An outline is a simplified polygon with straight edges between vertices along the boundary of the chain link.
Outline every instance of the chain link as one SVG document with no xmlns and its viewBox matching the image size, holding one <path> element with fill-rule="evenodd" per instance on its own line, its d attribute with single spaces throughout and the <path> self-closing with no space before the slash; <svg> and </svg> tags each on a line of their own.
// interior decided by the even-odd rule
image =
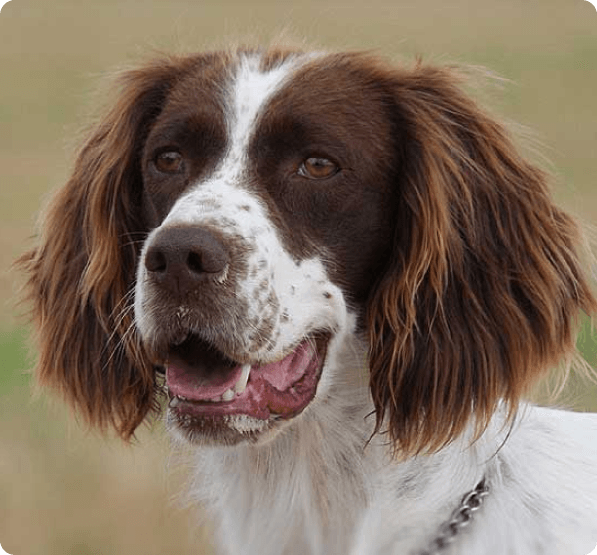
<svg viewBox="0 0 597 555">
<path fill-rule="evenodd" d="M 476 487 L 475 489 L 464 496 L 459 507 L 454 512 L 452 518 L 441 527 L 440 533 L 433 541 L 429 549 L 421 552 L 417 555 L 439 555 L 453 542 L 460 531 L 464 528 L 469 525 L 475 512 L 480 509 L 484 499 L 489 494 L 489 489 L 486 485 L 484 478 Z"/>
</svg>

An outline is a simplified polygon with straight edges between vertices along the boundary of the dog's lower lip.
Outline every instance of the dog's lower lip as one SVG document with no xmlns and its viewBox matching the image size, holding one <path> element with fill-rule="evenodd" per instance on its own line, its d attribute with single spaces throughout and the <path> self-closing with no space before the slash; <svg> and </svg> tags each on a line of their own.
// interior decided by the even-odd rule
<svg viewBox="0 0 597 555">
<path fill-rule="evenodd" d="M 189 399 L 181 396 L 173 396 L 170 400 L 168 407 L 171 408 L 176 408 L 185 403 L 190 405 L 201 406 L 214 406 L 216 403 L 220 405 L 230 404 L 234 400 L 226 401 L 221 400 L 219 401 L 211 401 L 213 400 L 205 401 L 201 401 Z"/>
</svg>

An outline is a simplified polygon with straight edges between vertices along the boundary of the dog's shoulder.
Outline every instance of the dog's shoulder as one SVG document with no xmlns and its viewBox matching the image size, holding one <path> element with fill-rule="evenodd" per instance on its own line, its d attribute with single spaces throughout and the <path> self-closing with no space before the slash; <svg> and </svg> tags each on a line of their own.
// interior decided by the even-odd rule
<svg viewBox="0 0 597 555">
<path fill-rule="evenodd" d="M 550 408 L 528 407 L 521 416 L 520 423 L 513 439 L 513 449 L 529 450 L 528 457 L 536 457 L 540 468 L 562 470 L 570 482 L 577 483 L 584 478 L 590 483 L 584 485 L 585 490 L 597 491 L 597 413 L 581 413 Z M 563 480 L 561 475 L 557 481 Z M 597 503 L 597 494 L 594 501 Z"/>
<path fill-rule="evenodd" d="M 503 553 L 543 553 L 547 555 L 585 555 L 595 548 L 597 541 L 597 414 L 581 413 L 535 407 L 527 407 L 512 428 L 506 441 L 495 457 L 493 466 L 492 491 L 487 500 L 484 519 L 494 524 L 482 528 L 493 536 L 494 544 L 510 550 Z M 481 545 L 488 545 L 486 537 Z M 517 545 L 510 545 L 515 539 Z"/>
</svg>

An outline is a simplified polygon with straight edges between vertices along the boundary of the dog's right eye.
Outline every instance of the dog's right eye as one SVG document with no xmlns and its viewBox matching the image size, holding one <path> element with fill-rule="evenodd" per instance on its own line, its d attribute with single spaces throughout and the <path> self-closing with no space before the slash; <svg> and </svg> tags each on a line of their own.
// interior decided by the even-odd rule
<svg viewBox="0 0 597 555">
<path fill-rule="evenodd" d="M 314 180 L 323 180 L 333 176 L 341 169 L 333 162 L 327 158 L 315 157 L 310 157 L 303 161 L 297 172 L 299 176 Z"/>
<path fill-rule="evenodd" d="M 179 152 L 173 151 L 167 151 L 159 154 L 155 157 L 154 162 L 156 169 L 162 173 L 173 174 L 181 173 L 184 168 L 184 161 L 183 157 Z"/>
</svg>

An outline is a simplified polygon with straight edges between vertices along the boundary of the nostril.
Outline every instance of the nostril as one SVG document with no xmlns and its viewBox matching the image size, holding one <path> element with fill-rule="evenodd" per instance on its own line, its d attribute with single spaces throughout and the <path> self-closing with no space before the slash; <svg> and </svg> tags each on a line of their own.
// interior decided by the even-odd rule
<svg viewBox="0 0 597 555">
<path fill-rule="evenodd" d="M 164 273 L 167 269 L 167 260 L 166 256 L 163 251 L 158 248 L 152 247 L 147 252 L 145 258 L 145 266 L 148 271 L 156 273 Z"/>
<path fill-rule="evenodd" d="M 228 263 L 228 255 L 222 244 L 213 237 L 205 234 L 202 238 L 201 250 L 194 249 L 187 257 L 187 266 L 194 272 L 202 272 L 210 274 L 217 274 L 224 271 Z"/>
<path fill-rule="evenodd" d="M 197 273 L 201 273 L 207 271 L 204 267 L 201 255 L 200 253 L 190 251 L 187 257 L 187 266 L 192 272 Z"/>
</svg>

